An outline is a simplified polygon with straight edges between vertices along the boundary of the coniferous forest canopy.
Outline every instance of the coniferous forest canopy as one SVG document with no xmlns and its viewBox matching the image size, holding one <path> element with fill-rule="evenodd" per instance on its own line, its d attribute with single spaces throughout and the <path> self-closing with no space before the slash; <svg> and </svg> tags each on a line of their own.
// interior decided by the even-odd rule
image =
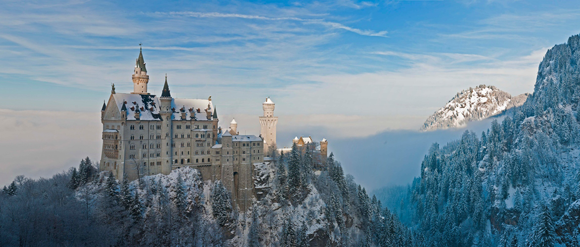
<svg viewBox="0 0 580 247">
<path fill-rule="evenodd" d="M 434 143 L 421 164 L 421 174 L 409 186 L 385 189 L 377 192 L 378 199 L 355 182 L 352 176 L 344 174 L 340 163 L 331 154 L 323 171 L 315 172 L 312 147 L 303 154 L 294 147 L 291 152 L 276 156 L 274 162 L 260 169 L 260 176 L 270 187 L 245 213 L 232 204 L 231 195 L 220 182 L 204 182 L 197 170 L 186 168 L 177 169 L 168 175 L 156 175 L 119 183 L 111 174 L 97 171 L 89 158 L 82 160 L 79 167 L 46 179 L 33 180 L 20 176 L 2 190 L 0 197 L 0 246 L 225 246 L 538 246 L 579 246 L 580 242 L 580 95 L 580 36 L 576 35 L 569 38 L 567 43 L 555 46 L 548 51 L 540 64 L 534 91 L 524 104 L 514 110 L 500 122 L 494 121 L 489 129 L 481 133 L 466 131 L 460 139 L 443 145 Z"/>
</svg>

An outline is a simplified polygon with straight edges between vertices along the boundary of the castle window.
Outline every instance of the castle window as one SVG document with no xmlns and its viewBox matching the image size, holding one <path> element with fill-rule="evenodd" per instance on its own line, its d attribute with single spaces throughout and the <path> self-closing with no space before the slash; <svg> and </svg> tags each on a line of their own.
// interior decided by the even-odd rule
<svg viewBox="0 0 580 247">
<path fill-rule="evenodd" d="M 130 125 L 130 130 L 134 130 L 134 128 L 135 130 L 134 125 Z"/>
<path fill-rule="evenodd" d="M 200 153 L 197 151 L 195 151 L 195 155 L 198 155 Z"/>
<path fill-rule="evenodd" d="M 141 135 L 140 137 L 141 141 L 143 139 L 143 135 Z"/>
<path fill-rule="evenodd" d="M 130 150 L 135 150 L 135 145 L 131 145 L 130 148 Z"/>
<path fill-rule="evenodd" d="M 143 155 L 143 158 L 146 158 L 146 153 L 143 153 L 142 157 Z"/>
<path fill-rule="evenodd" d="M 185 137 L 184 134 L 181 134 L 181 138 L 184 138 Z"/>
<path fill-rule="evenodd" d="M 202 163 L 204 163 L 205 162 L 203 158 L 202 159 Z"/>
<path fill-rule="evenodd" d="M 216 154 L 220 154 L 220 152 L 218 151 L 216 151 Z"/>
<path fill-rule="evenodd" d="M 161 135 L 156 135 L 156 139 L 161 139 Z"/>
<path fill-rule="evenodd" d="M 195 129 L 199 129 L 199 125 L 195 125 Z"/>
<path fill-rule="evenodd" d="M 181 164 L 184 164 L 184 159 L 181 159 Z"/>
<path fill-rule="evenodd" d="M 181 129 L 181 125 L 177 125 L 177 127 L 176 125 L 177 129 Z"/>
<path fill-rule="evenodd" d="M 208 136 L 206 137 L 211 138 L 211 134 L 208 133 Z"/>
<path fill-rule="evenodd" d="M 198 138 L 199 136 L 199 134 L 196 134 L 195 137 Z"/>
<path fill-rule="evenodd" d="M 191 138 L 191 135 L 189 134 L 187 134 L 187 138 Z"/>
<path fill-rule="evenodd" d="M 181 155 L 183 155 L 183 151 L 181 151 Z"/>
<path fill-rule="evenodd" d="M 175 162 L 175 164 L 178 164 L 178 159 L 176 159 Z"/>
<path fill-rule="evenodd" d="M 154 166 L 154 162 L 150 162 L 150 166 Z"/>
<path fill-rule="evenodd" d="M 199 161 L 200 160 L 196 159 L 196 163 L 199 163 Z"/>
<path fill-rule="evenodd" d="M 203 125 L 203 129 L 207 129 L 207 125 Z"/>
<path fill-rule="evenodd" d="M 150 157 L 152 158 L 156 156 L 155 155 L 154 153 L 150 153 Z"/>
<path fill-rule="evenodd" d="M 130 140 L 134 140 L 134 137 L 135 136 L 131 135 Z"/>
<path fill-rule="evenodd" d="M 154 144 L 150 144 L 150 149 L 154 149 Z"/>
<path fill-rule="evenodd" d="M 191 125 L 186 125 L 186 129 L 191 129 Z"/>
<path fill-rule="evenodd" d="M 145 144 L 143 144 L 143 149 L 147 149 L 147 145 Z"/>
<path fill-rule="evenodd" d="M 190 147 L 191 145 L 192 144 L 188 142 L 187 145 L 187 147 Z"/>
<path fill-rule="evenodd" d="M 181 147 L 184 147 L 184 143 L 181 143 Z"/>
<path fill-rule="evenodd" d="M 161 128 L 161 125 L 157 125 L 156 128 L 158 130 L 162 129 Z"/>
<path fill-rule="evenodd" d="M 144 129 L 142 124 L 141 126 L 140 124 L 139 129 L 142 130 Z"/>
<path fill-rule="evenodd" d="M 254 142 L 252 146 L 255 146 L 255 144 Z"/>
<path fill-rule="evenodd" d="M 190 159 L 188 157 L 187 162 L 188 163 L 190 163 Z"/>
<path fill-rule="evenodd" d="M 175 138 L 178 138 L 178 134 L 175 134 Z"/>
<path fill-rule="evenodd" d="M 227 159 L 227 162 L 229 162 L 229 159 Z"/>
<path fill-rule="evenodd" d="M 210 159 L 211 158 L 208 158 L 208 162 L 211 162 Z"/>
<path fill-rule="evenodd" d="M 160 166 L 161 164 L 161 162 L 157 162 L 157 166 Z"/>
<path fill-rule="evenodd" d="M 229 155 L 229 151 L 227 151 L 227 155 Z"/>
<path fill-rule="evenodd" d="M 245 151 L 243 151 L 243 154 L 245 154 Z"/>
<path fill-rule="evenodd" d="M 210 145 L 209 141 L 207 144 L 208 148 Z"/>
<path fill-rule="evenodd" d="M 156 153 L 158 154 L 155 156 L 160 157 L 160 153 Z"/>
<path fill-rule="evenodd" d="M 154 130 L 155 128 L 155 126 L 154 125 L 150 125 L 150 130 Z"/>
<path fill-rule="evenodd" d="M 176 150 L 175 155 L 177 155 L 178 154 Z"/>
<path fill-rule="evenodd" d="M 257 146 L 260 146 L 260 143 L 257 143 Z"/>
<path fill-rule="evenodd" d="M 154 139 L 154 135 L 150 135 L 150 139 Z"/>
</svg>

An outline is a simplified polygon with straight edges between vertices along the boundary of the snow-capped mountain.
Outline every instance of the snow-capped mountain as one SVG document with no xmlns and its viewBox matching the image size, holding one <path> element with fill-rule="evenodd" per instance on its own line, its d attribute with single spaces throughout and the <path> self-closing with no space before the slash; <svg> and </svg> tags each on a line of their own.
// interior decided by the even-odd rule
<svg viewBox="0 0 580 247">
<path fill-rule="evenodd" d="M 515 97 L 493 86 L 481 85 L 475 88 L 471 88 L 464 90 L 457 94 L 443 107 L 437 111 L 427 119 L 421 128 L 422 131 L 427 131 L 440 129 L 457 128 L 464 127 L 468 122 L 481 120 L 501 113 L 511 108 L 521 106 L 526 100 L 529 94 L 522 94 Z"/>
</svg>

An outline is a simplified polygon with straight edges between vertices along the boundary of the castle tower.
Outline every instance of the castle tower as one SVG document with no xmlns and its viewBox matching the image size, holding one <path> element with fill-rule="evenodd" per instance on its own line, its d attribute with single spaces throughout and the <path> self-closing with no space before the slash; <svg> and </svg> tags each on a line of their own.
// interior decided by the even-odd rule
<svg viewBox="0 0 580 247">
<path fill-rule="evenodd" d="M 143 58 L 142 52 L 142 48 L 140 48 L 140 53 L 135 65 L 134 74 L 133 73 L 132 78 L 134 85 L 134 90 L 131 94 L 149 94 L 147 91 L 147 87 L 149 79 L 145 65 L 146 65 Z"/>
<path fill-rule="evenodd" d="M 230 134 L 233 135 L 237 135 L 238 131 L 237 133 L 237 121 L 236 123 L 235 119 L 233 119 L 230 124 Z"/>
<path fill-rule="evenodd" d="M 267 154 L 270 149 L 276 149 L 276 128 L 278 117 L 273 117 L 275 106 L 274 102 L 268 97 L 264 103 L 263 102 L 263 107 L 264 115 L 259 117 L 260 124 L 261 128 L 261 136 L 264 141 L 264 153 Z"/>
<path fill-rule="evenodd" d="M 325 165 L 327 157 L 328 157 L 327 154 L 328 141 L 324 138 L 320 141 L 320 150 L 321 162 L 324 166 Z"/>
<path fill-rule="evenodd" d="M 165 82 L 160 99 L 160 114 L 163 120 L 162 129 L 162 153 L 168 154 L 165 160 L 162 161 L 162 174 L 168 174 L 171 172 L 173 160 L 172 139 L 173 134 L 172 121 L 172 116 L 173 112 L 171 104 L 172 103 L 172 99 L 168 85 L 167 80 L 167 74 L 165 77 Z"/>
</svg>

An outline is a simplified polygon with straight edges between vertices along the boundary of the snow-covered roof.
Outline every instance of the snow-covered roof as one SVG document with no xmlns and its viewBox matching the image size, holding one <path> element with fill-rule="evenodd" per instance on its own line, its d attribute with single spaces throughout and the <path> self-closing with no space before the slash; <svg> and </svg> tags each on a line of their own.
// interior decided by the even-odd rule
<svg viewBox="0 0 580 247">
<path fill-rule="evenodd" d="M 211 147 L 217 149 L 218 149 L 222 148 L 222 144 L 217 144 L 213 146 Z"/>
<path fill-rule="evenodd" d="M 300 137 L 302 138 L 304 143 L 307 144 L 312 143 L 313 142 L 311 138 L 309 137 Z"/>
<path fill-rule="evenodd" d="M 238 123 L 234 120 L 236 119 L 232 119 L 231 124 L 236 124 Z"/>
<path fill-rule="evenodd" d="M 322 140 L 322 142 L 326 142 L 327 141 L 324 137 Z"/>
<path fill-rule="evenodd" d="M 274 104 L 274 103 L 269 97 L 267 99 L 266 97 L 266 101 L 262 104 Z"/>
<path fill-rule="evenodd" d="M 225 131 L 222 135 L 223 136 L 232 136 L 229 129 Z"/>
<path fill-rule="evenodd" d="M 140 120 L 161 120 L 160 111 L 160 102 L 158 97 L 154 95 L 143 95 L 137 94 L 117 93 L 113 95 L 119 111 L 121 111 L 123 104 L 126 103 L 127 115 L 127 120 L 136 120 L 135 115 L 135 111 L 139 110 Z M 205 110 L 208 109 L 208 111 L 213 112 L 213 103 L 206 99 L 178 99 L 174 98 L 171 103 L 171 107 L 176 111 L 172 115 L 172 119 L 178 120 L 182 119 L 180 114 L 185 111 L 186 120 L 191 120 L 192 116 L 198 120 L 208 120 Z M 197 109 L 201 109 L 198 114 Z"/>
<path fill-rule="evenodd" d="M 106 129 L 102 132 L 115 133 L 119 131 L 115 129 Z"/>
<path fill-rule="evenodd" d="M 261 138 L 254 135 L 235 135 L 233 136 L 232 137 L 232 141 L 262 141 L 262 139 Z"/>
</svg>

